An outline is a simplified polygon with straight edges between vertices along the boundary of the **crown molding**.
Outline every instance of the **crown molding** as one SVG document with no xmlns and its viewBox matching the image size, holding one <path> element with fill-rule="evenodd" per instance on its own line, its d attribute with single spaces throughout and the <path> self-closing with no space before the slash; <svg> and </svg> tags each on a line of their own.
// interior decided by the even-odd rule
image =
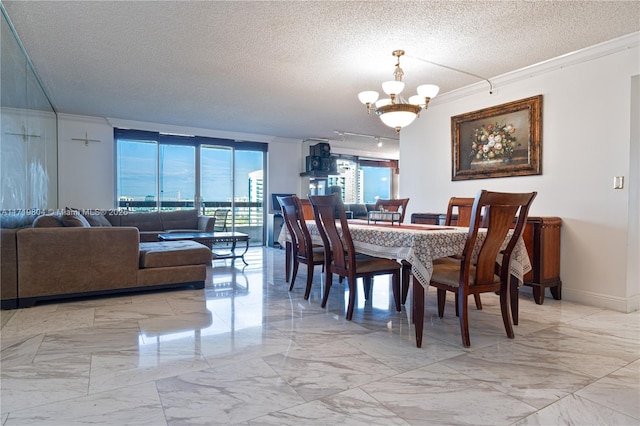
<svg viewBox="0 0 640 426">
<path fill-rule="evenodd" d="M 532 65 L 494 77 L 488 79 L 493 83 L 494 93 L 501 87 L 554 71 L 587 62 L 624 51 L 640 47 L 640 32 L 636 32 L 605 42 L 601 43 Z M 486 80 L 439 95 L 430 101 L 430 106 L 454 101 L 472 95 L 489 91 Z"/>
</svg>

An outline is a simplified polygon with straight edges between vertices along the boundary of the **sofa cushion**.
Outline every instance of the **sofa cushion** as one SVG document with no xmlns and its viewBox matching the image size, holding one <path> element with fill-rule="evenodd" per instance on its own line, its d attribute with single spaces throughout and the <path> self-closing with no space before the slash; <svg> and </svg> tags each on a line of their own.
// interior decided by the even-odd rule
<svg viewBox="0 0 640 426">
<path fill-rule="evenodd" d="M 140 242 L 157 242 L 158 240 L 158 236 L 159 234 L 165 232 L 163 231 L 139 231 L 139 238 Z"/>
<path fill-rule="evenodd" d="M 186 241 L 167 241 L 140 243 L 140 268 L 150 268 L 204 264 L 210 263 L 212 259 L 212 253 L 210 249 L 203 245 L 194 241 L 184 240 Z"/>
<path fill-rule="evenodd" d="M 137 227 L 141 231 L 159 231 L 163 230 L 161 218 L 159 212 L 129 212 L 120 216 L 120 221 L 119 226 L 132 227 Z"/>
<path fill-rule="evenodd" d="M 33 222 L 38 216 L 38 214 L 32 214 L 31 210 L 27 213 L 22 210 L 2 210 L 2 213 L 0 215 L 0 228 L 5 229 L 15 229 L 27 227 L 31 227 Z M 33 209 L 34 212 L 39 213 L 39 210 Z"/>
<path fill-rule="evenodd" d="M 124 214 L 128 214 L 129 213 L 125 210 L 111 210 L 107 212 L 106 212 L 104 216 L 109 222 L 113 227 L 119 227 L 121 222 L 121 218 Z"/>
<path fill-rule="evenodd" d="M 111 227 L 112 225 L 102 213 L 98 210 L 86 210 L 81 213 L 87 221 L 91 227 Z"/>
<path fill-rule="evenodd" d="M 365 205 L 363 204 L 349 204 L 349 210 L 353 212 L 353 217 L 356 218 L 366 218 L 367 216 L 367 209 Z"/>
<path fill-rule="evenodd" d="M 62 223 L 67 227 L 90 227 L 89 222 L 76 210 L 71 209 L 67 207 L 64 212 L 62 216 Z"/>
<path fill-rule="evenodd" d="M 194 209 L 187 210 L 181 210 L 160 212 L 160 215 L 162 223 L 162 230 L 187 229 L 198 229 L 198 212 Z"/>
<path fill-rule="evenodd" d="M 35 228 L 44 227 L 61 227 L 65 226 L 62 221 L 61 215 L 55 214 L 47 214 L 45 215 L 41 215 L 37 217 L 32 226 Z"/>
</svg>

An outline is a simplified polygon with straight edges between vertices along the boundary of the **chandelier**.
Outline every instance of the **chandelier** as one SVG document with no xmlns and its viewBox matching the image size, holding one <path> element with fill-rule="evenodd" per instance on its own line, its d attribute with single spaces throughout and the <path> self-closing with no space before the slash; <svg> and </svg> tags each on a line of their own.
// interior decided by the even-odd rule
<svg viewBox="0 0 640 426">
<path fill-rule="evenodd" d="M 374 91 L 364 91 L 358 94 L 359 101 L 366 105 L 368 114 L 375 107 L 375 111 L 385 125 L 394 128 L 399 133 L 402 128 L 411 124 L 419 114 L 422 109 L 426 109 L 430 100 L 438 94 L 439 90 L 438 86 L 431 84 L 425 84 L 417 87 L 417 95 L 411 96 L 407 102 L 400 94 L 403 90 L 405 85 L 402 81 L 403 71 L 400 67 L 400 57 L 406 53 L 402 50 L 396 50 L 391 53 L 397 58 L 396 67 L 394 73 L 394 80 L 387 81 L 382 84 L 382 89 L 390 97 L 378 100 L 379 96 L 378 92 Z"/>
</svg>

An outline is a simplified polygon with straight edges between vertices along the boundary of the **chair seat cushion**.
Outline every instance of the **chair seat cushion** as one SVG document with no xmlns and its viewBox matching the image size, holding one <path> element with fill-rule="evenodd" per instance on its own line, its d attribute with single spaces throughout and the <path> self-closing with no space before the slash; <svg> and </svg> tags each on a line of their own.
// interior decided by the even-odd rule
<svg viewBox="0 0 640 426">
<path fill-rule="evenodd" d="M 321 247 L 313 247 L 312 251 L 313 255 L 313 261 L 316 262 L 320 262 L 324 260 L 324 247 L 320 246 Z"/>
<path fill-rule="evenodd" d="M 455 287 L 459 287 L 460 272 L 461 264 L 460 260 L 449 258 L 444 258 L 434 261 L 434 269 L 431 277 L 431 281 Z M 471 286 L 475 284 L 476 267 L 471 265 L 469 269 L 469 285 Z M 494 282 L 499 283 L 501 278 L 497 275 L 494 275 Z"/>
<path fill-rule="evenodd" d="M 374 272 L 394 270 L 396 269 L 399 270 L 402 265 L 395 260 L 377 257 L 361 254 L 356 254 L 356 268 L 357 274 L 362 274 Z"/>
</svg>

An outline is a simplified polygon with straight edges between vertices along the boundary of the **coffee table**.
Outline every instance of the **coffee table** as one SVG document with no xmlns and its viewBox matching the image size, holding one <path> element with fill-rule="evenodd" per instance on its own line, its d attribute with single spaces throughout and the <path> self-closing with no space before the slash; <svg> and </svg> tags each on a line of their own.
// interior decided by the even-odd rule
<svg viewBox="0 0 640 426">
<path fill-rule="evenodd" d="M 213 254 L 213 260 L 224 259 L 231 259 L 233 261 L 239 257 L 247 266 L 248 264 L 244 258 L 249 246 L 249 238 L 248 234 L 237 232 L 223 232 L 201 233 L 174 232 L 176 233 L 164 233 L 158 235 L 158 239 L 162 241 L 169 241 L 192 240 L 205 245 L 211 249 Z M 231 249 L 227 252 L 221 252 L 212 248 L 215 243 L 225 243 L 223 242 L 231 243 Z M 241 254 L 236 253 L 237 245 L 240 242 L 244 242 L 244 250 Z M 241 246 L 238 250 L 242 250 Z"/>
<path fill-rule="evenodd" d="M 369 223 L 371 222 L 376 223 L 379 221 L 390 222 L 392 226 L 396 221 L 400 225 L 401 212 L 383 211 L 368 211 L 367 222 Z"/>
</svg>

